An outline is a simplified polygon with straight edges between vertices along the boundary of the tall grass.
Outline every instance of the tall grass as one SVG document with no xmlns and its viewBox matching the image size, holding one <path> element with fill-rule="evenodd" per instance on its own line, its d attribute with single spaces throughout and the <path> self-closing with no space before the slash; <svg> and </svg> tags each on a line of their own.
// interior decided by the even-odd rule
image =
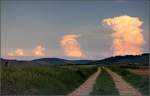
<svg viewBox="0 0 150 96">
<path fill-rule="evenodd" d="M 99 76 L 96 81 L 96 85 L 95 83 L 92 93 L 91 91 L 91 95 L 101 96 L 105 95 L 106 96 L 111 95 L 115 95 L 115 96 L 119 94 L 117 89 L 116 88 L 112 78 L 111 77 L 107 72 L 106 69 L 102 68 L 101 67 L 101 72 Z"/>
<path fill-rule="evenodd" d="M 96 67 L 94 66 L 86 67 L 89 65 L 85 66 L 71 66 L 67 65 L 69 66 L 39 66 L 29 67 L 19 68 L 21 67 L 15 68 L 6 68 L 1 70 L 1 95 L 42 95 L 63 95 L 67 94 L 72 91 L 85 81 L 86 78 L 94 72 L 96 71 Z"/>
</svg>

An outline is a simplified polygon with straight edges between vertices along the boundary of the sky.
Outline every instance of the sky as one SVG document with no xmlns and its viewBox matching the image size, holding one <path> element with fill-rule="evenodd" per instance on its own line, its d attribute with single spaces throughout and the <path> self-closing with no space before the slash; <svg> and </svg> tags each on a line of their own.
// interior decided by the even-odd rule
<svg viewBox="0 0 150 96">
<path fill-rule="evenodd" d="M 143 43 L 138 45 L 141 53 L 149 52 L 149 15 L 150 9 L 149 11 L 150 4 L 149 0 L 99 0 L 101 1 L 95 0 L 76 0 L 78 1 L 72 0 L 71 1 L 65 0 L 55 0 L 57 1 L 51 0 L 30 0 L 20 0 L 22 1 L 14 0 L 2 0 L 1 3 L 1 57 L 9 59 L 32 59 L 48 57 L 49 58 L 55 57 L 67 59 L 100 59 L 112 56 L 114 55 L 114 51 L 122 51 L 121 56 L 125 53 L 132 53 L 127 50 L 123 50 L 117 49 L 115 41 L 117 37 L 112 35 L 118 32 L 116 29 L 120 25 L 110 25 L 114 23 L 115 17 L 122 19 L 123 16 L 134 22 L 133 18 L 138 18 L 137 21 L 142 22 L 141 25 L 137 26 L 135 24 L 131 24 L 132 27 L 137 30 L 142 30 L 144 31 L 139 31 L 139 35 L 142 36 Z M 126 42 L 119 45 L 125 47 L 118 47 L 121 48 L 126 48 L 135 49 L 131 44 L 131 46 Z M 107 22 L 102 22 L 109 19 L 111 20 L 111 24 Z M 121 38 L 129 39 L 125 37 L 125 36 L 120 34 Z M 126 31 L 122 31 L 122 34 L 127 33 Z M 131 31 L 128 36 L 132 37 Z M 123 28 L 128 29 L 129 25 Z M 134 32 L 136 30 L 130 30 Z M 133 41 L 129 44 L 134 43 Z M 120 55 L 120 53 L 115 53 Z"/>
</svg>

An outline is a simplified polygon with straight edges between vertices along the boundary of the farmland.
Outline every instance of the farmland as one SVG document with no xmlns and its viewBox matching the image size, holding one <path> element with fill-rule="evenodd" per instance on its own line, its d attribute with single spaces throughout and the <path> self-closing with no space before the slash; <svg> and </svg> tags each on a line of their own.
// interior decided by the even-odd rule
<svg viewBox="0 0 150 96">
<path fill-rule="evenodd" d="M 148 67 L 149 66 L 141 66 L 142 67 L 138 66 L 133 67 L 132 65 L 132 67 L 128 66 L 124 67 L 120 66 L 109 66 L 109 68 L 121 76 L 122 76 L 122 78 L 128 82 L 136 88 L 144 95 L 148 95 L 149 93 L 149 76 L 150 74 L 149 74 L 145 76 L 146 75 L 143 76 L 140 75 L 136 73 L 136 74 L 132 72 L 129 71 L 129 67 L 131 71 L 133 69 L 136 70 L 143 70 L 143 67 L 146 68 L 147 67 L 147 69 L 146 70 L 149 70 Z M 147 72 L 148 71 L 145 71 L 146 73 L 147 74 Z M 141 73 L 144 74 L 146 74 L 145 73 Z"/>
<path fill-rule="evenodd" d="M 115 82 L 112 77 L 108 72 L 106 69 L 109 69 L 123 78 L 123 80 L 130 84 L 132 86 L 145 96 L 149 94 L 149 73 L 146 72 L 149 70 L 148 66 L 137 65 L 129 64 L 124 64 L 120 65 L 116 64 L 108 65 L 88 64 L 89 65 L 83 64 L 74 64 L 54 65 L 37 65 L 33 64 L 32 66 L 28 66 L 24 64 L 20 65 L 16 64 L 15 66 L 3 67 L 2 67 L 0 71 L 1 73 L 1 78 L 0 76 L 1 82 L 1 95 L 65 95 L 69 94 L 75 90 L 80 86 L 82 91 L 83 87 L 79 85 L 89 86 L 88 85 L 89 83 L 82 84 L 86 81 L 88 81 L 89 77 L 91 77 L 91 81 L 93 82 L 95 81 L 92 81 L 93 76 L 92 76 L 96 71 L 98 68 L 102 70 L 101 71 L 99 75 L 97 76 L 91 92 L 90 95 L 120 95 L 117 88 L 116 87 Z M 142 74 L 143 75 L 139 74 L 141 71 L 138 70 L 142 70 Z M 84 90 L 86 93 L 86 88 Z M 132 70 L 133 72 L 130 71 Z"/>
<path fill-rule="evenodd" d="M 53 94 L 58 95 L 67 94 L 73 90 L 85 81 L 85 79 L 89 77 L 92 73 L 96 71 L 96 66 L 89 66 L 81 65 L 73 66 L 75 65 L 70 66 L 65 65 L 63 66 L 41 66 L 27 67 L 3 68 L 1 71 L 1 84 L 2 91 L 1 89 L 1 94 L 5 95 L 9 95 L 9 94 L 13 95 L 17 94 L 18 95 L 22 94 L 29 95 L 42 95 Z"/>
</svg>

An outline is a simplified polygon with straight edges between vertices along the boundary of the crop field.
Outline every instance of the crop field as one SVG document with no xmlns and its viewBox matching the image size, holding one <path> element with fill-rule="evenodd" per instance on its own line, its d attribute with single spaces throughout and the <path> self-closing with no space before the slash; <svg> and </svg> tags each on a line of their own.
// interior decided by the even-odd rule
<svg viewBox="0 0 150 96">
<path fill-rule="evenodd" d="M 4 95 L 10 95 L 8 94 L 15 95 L 23 95 L 21 94 L 30 95 L 47 95 L 53 94 L 58 95 L 67 94 L 73 90 L 81 84 L 97 69 L 96 66 L 76 65 L 77 66 L 71 65 L 72 66 L 66 65 L 62 66 L 42 66 L 26 67 L 4 68 L 1 71 L 1 89 L 2 87 L 1 94 Z"/>
<path fill-rule="evenodd" d="M 83 88 L 85 93 L 86 87 L 89 83 L 84 83 L 85 89 L 81 86 L 86 80 L 87 82 L 90 77 L 91 81 L 94 77 L 92 76 L 96 71 L 99 66 L 100 72 L 97 76 L 91 92 L 90 93 L 91 96 L 100 95 L 106 96 L 111 95 L 120 95 L 119 91 L 116 87 L 115 82 L 109 72 L 105 69 L 109 69 L 116 73 L 124 79 L 122 80 L 124 80 L 129 83 L 141 93 L 145 96 L 149 94 L 149 75 L 134 74 L 143 71 L 141 72 L 147 72 L 148 68 L 141 66 L 141 68 L 136 66 L 135 67 L 131 66 L 108 65 L 105 66 L 90 64 L 92 65 L 50 65 L 38 66 L 40 65 L 32 66 L 18 66 L 13 67 L 3 68 L 0 70 L 1 74 L 0 78 L 1 80 L 1 95 L 66 95 L 72 92 L 78 88 L 80 85 L 81 93 Z M 131 72 L 131 70 L 133 71 L 134 69 L 134 72 Z M 139 72 L 135 72 L 135 70 L 138 71 Z"/>
<path fill-rule="evenodd" d="M 140 75 L 141 76 L 145 76 L 145 77 L 150 75 L 150 70 L 148 69 L 128 69 L 129 71 L 130 72 L 134 74 Z"/>
</svg>

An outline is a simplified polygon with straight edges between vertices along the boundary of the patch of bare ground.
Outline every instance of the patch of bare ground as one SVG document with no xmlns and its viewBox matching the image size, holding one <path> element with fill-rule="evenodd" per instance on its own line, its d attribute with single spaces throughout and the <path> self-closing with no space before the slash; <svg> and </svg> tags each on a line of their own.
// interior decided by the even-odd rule
<svg viewBox="0 0 150 96">
<path fill-rule="evenodd" d="M 128 68 L 129 72 L 133 73 L 137 75 L 144 76 L 150 76 L 150 69 L 148 68 L 146 69 L 129 69 Z"/>
<path fill-rule="evenodd" d="M 67 95 L 70 96 L 88 96 L 92 90 L 93 88 L 94 83 L 95 85 L 96 79 L 100 73 L 100 72 L 101 71 L 99 67 L 98 70 L 92 75 L 81 85 L 79 87 L 69 94 Z"/>
</svg>

